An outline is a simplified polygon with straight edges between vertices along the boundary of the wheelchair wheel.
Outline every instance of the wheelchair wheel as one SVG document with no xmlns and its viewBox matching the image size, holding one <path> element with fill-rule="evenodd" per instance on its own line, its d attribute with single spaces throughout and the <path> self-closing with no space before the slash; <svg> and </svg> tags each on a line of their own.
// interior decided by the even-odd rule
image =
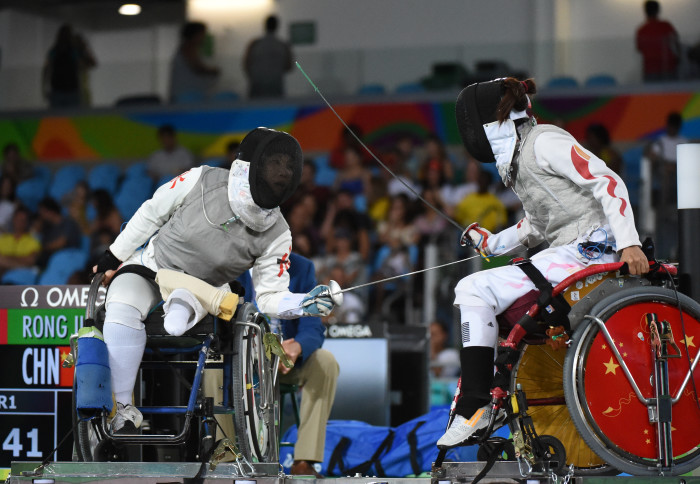
<svg viewBox="0 0 700 484">
<path fill-rule="evenodd" d="M 262 341 L 262 331 L 252 326 L 237 324 L 235 330 L 234 339 L 233 382 L 234 421 L 239 448 L 245 457 L 254 462 L 278 462 L 279 390 L 272 385 L 272 369 L 266 356 Z"/>
<path fill-rule="evenodd" d="M 650 423 L 648 409 L 637 397 L 598 326 L 594 321 L 589 320 L 587 324 L 581 324 L 574 334 L 574 345 L 569 350 L 564 363 L 564 386 L 566 401 L 573 421 L 581 436 L 596 454 L 616 468 L 634 475 L 659 475 L 663 471 L 656 465 L 658 456 L 656 424 Z M 655 313 L 660 321 L 668 320 L 682 357 L 668 360 L 669 386 L 671 394 L 675 396 L 689 371 L 688 357 L 691 361 L 696 357 L 700 343 L 700 305 L 689 298 L 665 288 L 649 287 L 626 290 L 603 299 L 591 309 L 590 314 L 602 321 L 645 399 L 655 396 L 652 385 L 653 363 L 649 332 L 643 317 L 648 313 Z M 700 409 L 692 385 L 689 381 L 678 402 L 672 408 L 672 441 L 673 455 L 671 469 L 663 470 L 665 474 L 680 475 L 700 466 Z M 700 387 L 700 368 L 696 368 L 693 377 L 696 387 Z M 679 312 L 679 302 L 682 309 L 685 336 Z"/>
<path fill-rule="evenodd" d="M 576 475 L 608 475 L 614 470 L 592 451 L 580 437 L 566 406 L 563 387 L 563 371 L 566 349 L 554 350 L 546 344 L 541 345 L 525 345 L 522 350 L 522 354 L 511 375 L 511 391 L 515 390 L 519 384 L 526 394 L 529 404 L 527 412 L 532 418 L 536 431 L 541 435 L 551 435 L 560 441 L 566 450 L 567 466 L 573 464 Z M 517 430 L 518 423 L 515 419 L 511 425 L 513 431 Z"/>
</svg>

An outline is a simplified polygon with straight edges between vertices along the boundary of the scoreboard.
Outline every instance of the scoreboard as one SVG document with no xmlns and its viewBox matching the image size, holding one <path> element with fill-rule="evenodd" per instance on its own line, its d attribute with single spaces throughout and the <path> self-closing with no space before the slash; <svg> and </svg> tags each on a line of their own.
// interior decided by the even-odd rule
<svg viewBox="0 0 700 484">
<path fill-rule="evenodd" d="M 72 402 L 73 368 L 62 368 L 62 361 L 70 351 L 70 336 L 82 328 L 89 286 L 0 286 L 0 350 L 2 366 L 0 370 L 0 480 L 8 474 L 11 461 L 43 461 L 72 428 Z M 51 460 L 68 461 L 72 459 L 72 439 L 67 439 Z M 102 289 L 98 301 L 104 300 L 104 289 Z"/>
</svg>

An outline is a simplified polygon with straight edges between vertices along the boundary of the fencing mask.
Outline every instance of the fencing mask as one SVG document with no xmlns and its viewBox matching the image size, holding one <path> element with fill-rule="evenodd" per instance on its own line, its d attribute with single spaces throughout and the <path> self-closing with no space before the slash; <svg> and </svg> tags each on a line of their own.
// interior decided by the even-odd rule
<svg viewBox="0 0 700 484">
<path fill-rule="evenodd" d="M 491 163 L 496 162 L 492 148 L 483 126 L 497 121 L 497 108 L 503 92 L 502 79 L 492 81 L 472 84 L 463 89 L 457 98 L 456 107 L 456 118 L 458 129 L 464 145 L 468 152 L 479 161 L 485 163 Z"/>
<path fill-rule="evenodd" d="M 251 194 L 255 204 L 262 208 L 271 209 L 277 207 L 291 196 L 297 188 L 300 181 L 303 163 L 302 152 L 299 144 L 294 137 L 286 133 L 266 128 L 257 128 L 247 134 L 240 144 L 238 158 L 250 163 L 249 181 Z"/>
</svg>

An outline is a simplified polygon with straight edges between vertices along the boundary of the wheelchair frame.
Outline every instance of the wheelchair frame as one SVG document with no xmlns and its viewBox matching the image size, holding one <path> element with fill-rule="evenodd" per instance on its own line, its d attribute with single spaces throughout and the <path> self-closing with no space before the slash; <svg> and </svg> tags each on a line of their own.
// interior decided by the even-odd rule
<svg viewBox="0 0 700 484">
<path fill-rule="evenodd" d="M 185 443 L 192 429 L 192 420 L 197 417 L 201 419 L 200 432 L 199 460 L 205 462 L 209 460 L 214 449 L 217 424 L 213 415 L 225 414 L 233 417 L 239 453 L 232 451 L 237 460 L 247 464 L 247 470 L 252 471 L 251 462 L 278 462 L 279 400 L 277 374 L 278 356 L 273 353 L 267 358 L 263 341 L 264 335 L 270 331 L 269 325 L 252 303 L 242 303 L 231 326 L 213 317 L 214 330 L 205 334 L 197 330 L 202 321 L 182 336 L 203 335 L 203 341 L 192 346 L 177 348 L 164 347 L 157 351 L 166 354 L 198 354 L 196 361 L 142 361 L 139 369 L 157 369 L 161 368 L 194 369 L 194 375 L 186 406 L 137 406 L 144 415 L 184 415 L 184 422 L 179 433 L 170 435 L 114 434 L 110 429 L 107 410 L 85 415 L 77 409 L 75 400 L 76 382 L 74 381 L 73 423 L 76 430 L 74 460 L 85 461 L 123 460 L 125 445 L 179 445 Z M 214 405 L 212 397 L 202 397 L 200 393 L 204 369 L 223 369 L 223 405 Z M 98 293 L 104 274 L 96 274 L 90 288 L 86 309 L 86 321 L 95 321 L 98 311 L 96 303 Z M 227 349 L 217 348 L 219 335 L 223 329 L 228 331 Z M 71 337 L 72 360 L 77 362 L 77 334 Z M 210 356 L 222 356 L 221 362 L 206 362 Z M 247 347 L 256 346 L 253 354 L 241 347 L 247 343 Z M 261 428 L 252 428 L 248 423 L 256 422 Z"/>
<path fill-rule="evenodd" d="M 696 322 L 700 316 L 700 306 L 695 301 L 666 289 L 652 286 L 639 278 L 621 279 L 609 279 L 608 293 L 601 287 L 597 293 L 598 287 L 587 297 L 588 302 L 580 307 L 573 305 L 571 313 L 574 326 L 572 343 L 576 348 L 566 352 L 566 373 L 562 365 L 565 400 L 560 398 L 542 398 L 531 401 L 535 405 L 561 405 L 566 403 L 566 407 L 575 425 L 575 429 L 595 453 L 605 461 L 626 472 L 639 475 L 677 475 L 700 463 L 700 450 L 695 449 L 674 458 L 671 443 L 670 408 L 678 401 L 693 375 L 700 360 L 700 352 L 694 356 L 689 366 L 675 395 L 668 395 L 668 369 L 654 359 L 653 377 L 659 382 L 665 377 L 665 384 L 656 386 L 657 390 L 653 398 L 644 398 L 628 370 L 623 372 L 627 380 L 633 388 L 638 400 L 647 406 L 651 422 L 658 422 L 658 454 L 656 459 L 639 457 L 634 459 L 625 458 L 624 453 L 611 448 L 610 441 L 601 441 L 599 428 L 586 422 L 588 403 L 579 398 L 581 384 L 575 380 L 585 374 L 585 360 L 581 353 L 581 338 L 592 331 L 601 333 L 609 345 L 612 340 L 604 322 L 597 315 L 619 298 L 626 296 L 630 306 L 647 300 L 666 304 L 676 311 L 682 311 L 685 317 Z M 520 429 L 515 421 L 516 405 L 511 406 L 510 397 L 515 398 L 519 391 L 517 377 L 518 366 L 523 359 L 527 333 L 521 324 L 516 324 L 500 346 L 518 351 L 518 361 L 511 366 L 510 385 L 507 391 L 501 388 L 494 388 L 491 393 L 493 407 L 506 408 L 511 414 L 511 428 L 515 431 Z M 603 272 L 614 272 L 621 269 L 622 263 L 594 265 L 575 273 L 553 288 L 553 296 L 558 295 L 577 282 Z M 570 474 L 575 472 L 579 475 L 609 473 L 612 469 L 609 464 L 594 468 L 568 468 Z M 652 406 L 668 396 L 670 401 L 666 407 L 667 421 L 661 422 L 652 418 L 654 413 L 658 416 L 659 410 L 652 411 Z M 445 468 L 441 467 L 447 449 L 440 451 L 433 467 L 433 480 L 445 478 Z M 524 475 L 549 475 L 552 471 L 546 460 L 539 462 L 536 471 L 530 466 Z M 475 440 L 469 441 L 463 445 L 494 443 L 489 439 L 494 422 L 492 421 L 484 434 Z M 542 308 L 535 303 L 518 323 L 523 322 L 526 317 L 535 318 Z M 669 276 L 677 274 L 675 266 L 665 265 L 661 269 L 667 272 Z M 624 368 L 622 358 L 617 351 L 613 351 L 618 363 Z M 582 415 L 573 415 L 583 407 Z"/>
</svg>

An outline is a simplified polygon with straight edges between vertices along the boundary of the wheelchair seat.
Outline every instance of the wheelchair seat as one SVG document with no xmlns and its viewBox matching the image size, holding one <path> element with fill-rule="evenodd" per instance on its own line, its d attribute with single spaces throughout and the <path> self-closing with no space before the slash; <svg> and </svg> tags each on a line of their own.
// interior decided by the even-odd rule
<svg viewBox="0 0 700 484">
<path fill-rule="evenodd" d="M 196 346 L 201 344 L 207 335 L 212 334 L 222 336 L 225 332 L 225 322 L 208 314 L 193 327 L 180 336 L 174 336 L 169 334 L 164 327 L 164 313 L 160 305 L 149 314 L 144 322 L 147 334 L 147 347 L 155 347 L 186 348 Z M 104 303 L 98 307 L 96 312 L 95 325 L 102 332 L 104 322 L 105 312 Z"/>
</svg>

